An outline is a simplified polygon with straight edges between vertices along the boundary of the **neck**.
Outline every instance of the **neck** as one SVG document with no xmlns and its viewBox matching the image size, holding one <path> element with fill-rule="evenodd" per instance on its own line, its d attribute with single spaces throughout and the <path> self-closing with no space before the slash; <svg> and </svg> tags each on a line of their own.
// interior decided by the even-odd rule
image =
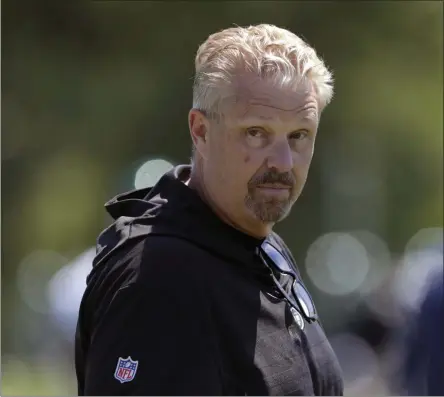
<svg viewBox="0 0 444 397">
<path fill-rule="evenodd" d="M 205 186 L 201 170 L 198 168 L 197 164 L 194 164 L 191 171 L 190 180 L 186 183 L 189 187 L 197 192 L 201 198 L 223 222 L 240 231 L 255 238 L 261 239 L 266 237 L 271 231 L 271 225 L 265 225 L 259 222 L 243 222 L 235 220 L 234 217 L 228 215 L 217 202 L 213 199 L 211 194 Z"/>
</svg>

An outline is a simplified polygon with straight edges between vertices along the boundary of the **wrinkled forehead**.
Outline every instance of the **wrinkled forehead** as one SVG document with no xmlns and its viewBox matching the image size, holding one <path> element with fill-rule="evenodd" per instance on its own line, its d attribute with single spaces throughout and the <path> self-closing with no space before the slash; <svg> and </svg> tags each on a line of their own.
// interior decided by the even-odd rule
<svg viewBox="0 0 444 397">
<path fill-rule="evenodd" d="M 258 78 L 246 77 L 237 79 L 232 86 L 233 94 L 226 103 L 224 114 L 227 120 L 235 121 L 239 121 L 251 119 L 260 119 L 266 121 L 274 121 L 289 122 L 295 119 L 302 119 L 310 122 L 317 123 L 319 119 L 319 109 L 317 96 L 312 84 L 308 81 L 304 79 L 293 85 L 278 85 L 271 82 Z"/>
</svg>

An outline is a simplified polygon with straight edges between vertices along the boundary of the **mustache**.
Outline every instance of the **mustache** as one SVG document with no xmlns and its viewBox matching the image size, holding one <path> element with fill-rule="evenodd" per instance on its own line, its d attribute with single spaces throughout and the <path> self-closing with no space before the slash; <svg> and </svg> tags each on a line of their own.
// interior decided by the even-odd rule
<svg viewBox="0 0 444 397">
<path fill-rule="evenodd" d="M 250 185 L 255 186 L 263 184 L 271 184 L 276 183 L 292 187 L 295 185 L 296 181 L 294 176 L 291 172 L 281 173 L 273 170 L 269 170 L 263 174 L 256 177 L 251 180 Z"/>
</svg>

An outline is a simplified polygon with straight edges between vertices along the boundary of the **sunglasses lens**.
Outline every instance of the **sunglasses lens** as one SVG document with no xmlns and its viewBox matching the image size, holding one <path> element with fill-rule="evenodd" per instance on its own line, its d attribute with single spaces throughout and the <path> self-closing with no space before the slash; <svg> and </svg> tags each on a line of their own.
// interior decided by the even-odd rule
<svg viewBox="0 0 444 397">
<path fill-rule="evenodd" d="M 297 310 L 302 310 L 305 316 L 309 319 L 317 319 L 317 314 L 312 300 L 308 292 L 302 284 L 302 283 L 298 281 L 295 272 L 284 256 L 271 244 L 267 242 L 264 242 L 261 247 L 264 253 L 279 271 L 288 275 L 292 275 L 295 279 L 293 286 L 293 294 L 287 295 L 287 299 L 291 298 L 291 304 L 300 309 Z"/>
<path fill-rule="evenodd" d="M 307 317 L 312 318 L 316 318 L 316 309 L 315 311 L 314 305 L 310 296 L 304 286 L 299 282 L 295 281 L 293 285 L 294 293 L 302 309 Z"/>
<path fill-rule="evenodd" d="M 273 262 L 274 264 L 281 272 L 292 273 L 292 270 L 290 266 L 287 261 L 277 249 L 267 242 L 266 242 L 261 246 L 264 251 Z"/>
</svg>

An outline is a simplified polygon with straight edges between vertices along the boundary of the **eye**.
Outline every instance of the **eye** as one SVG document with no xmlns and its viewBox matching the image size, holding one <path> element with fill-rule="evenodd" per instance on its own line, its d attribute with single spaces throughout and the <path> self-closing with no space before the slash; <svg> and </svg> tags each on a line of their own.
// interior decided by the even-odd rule
<svg viewBox="0 0 444 397">
<path fill-rule="evenodd" d="M 260 127 L 252 127 L 245 130 L 245 134 L 247 141 L 248 145 L 255 148 L 260 148 L 265 147 L 267 142 L 268 136 L 267 131 Z"/>
<path fill-rule="evenodd" d="M 307 130 L 301 130 L 294 132 L 290 134 L 290 139 L 295 140 L 300 140 L 304 139 L 309 135 L 309 131 Z"/>
<path fill-rule="evenodd" d="M 254 138 L 259 138 L 264 136 L 265 135 L 265 131 L 262 128 L 258 127 L 251 127 L 246 130 L 247 135 Z"/>
</svg>

